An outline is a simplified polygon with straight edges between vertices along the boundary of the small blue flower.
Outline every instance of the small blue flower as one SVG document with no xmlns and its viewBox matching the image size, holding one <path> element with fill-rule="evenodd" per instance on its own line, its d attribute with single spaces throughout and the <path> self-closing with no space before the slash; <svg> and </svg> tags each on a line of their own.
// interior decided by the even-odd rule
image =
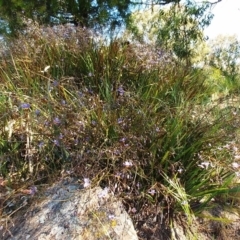
<svg viewBox="0 0 240 240">
<path fill-rule="evenodd" d="M 53 86 L 56 87 L 59 85 L 59 82 L 56 80 L 53 81 Z"/>
<path fill-rule="evenodd" d="M 119 124 L 123 123 L 123 119 L 122 118 L 118 118 L 117 123 L 118 121 L 118 125 Z"/>
<path fill-rule="evenodd" d="M 123 96 L 125 91 L 124 90 L 122 86 L 121 86 L 117 89 L 117 93 L 118 92 L 120 96 Z"/>
<path fill-rule="evenodd" d="M 126 137 L 125 139 L 124 137 L 119 140 L 119 141 L 123 143 L 127 142 L 126 141 Z"/>
<path fill-rule="evenodd" d="M 120 155 L 120 151 L 117 149 L 116 149 L 113 151 L 114 155 Z"/>
<path fill-rule="evenodd" d="M 56 139 L 53 141 L 54 145 L 59 146 L 60 146 L 59 142 L 60 141 Z"/>
<path fill-rule="evenodd" d="M 93 94 L 93 90 L 92 89 L 88 89 L 88 93 Z"/>
<path fill-rule="evenodd" d="M 112 220 L 116 219 L 116 216 L 112 214 L 109 214 L 108 217 L 111 221 Z"/>
<path fill-rule="evenodd" d="M 44 142 L 40 142 L 38 145 L 38 146 L 40 149 L 44 146 Z"/>
<path fill-rule="evenodd" d="M 54 126 L 55 125 L 59 125 L 61 122 L 61 120 L 57 117 L 55 117 L 53 121 Z"/>
<path fill-rule="evenodd" d="M 22 103 L 20 106 L 21 109 L 29 109 L 30 108 L 30 104 L 28 103 Z"/>
<path fill-rule="evenodd" d="M 35 115 L 38 116 L 42 113 L 41 112 L 38 108 L 36 111 L 35 109 Z"/>
<path fill-rule="evenodd" d="M 36 186 L 31 186 L 30 189 L 30 193 L 31 195 L 35 195 L 37 192 L 38 191 Z"/>
<path fill-rule="evenodd" d="M 49 126 L 49 121 L 45 120 L 44 122 L 44 126 Z"/>
<path fill-rule="evenodd" d="M 92 120 L 91 123 L 93 126 L 96 126 L 97 122 L 94 120 Z"/>
<path fill-rule="evenodd" d="M 151 189 L 147 192 L 151 195 L 155 195 L 156 194 L 156 190 L 155 189 Z"/>
<path fill-rule="evenodd" d="M 83 92 L 79 91 L 77 93 L 79 97 L 83 97 Z"/>
</svg>

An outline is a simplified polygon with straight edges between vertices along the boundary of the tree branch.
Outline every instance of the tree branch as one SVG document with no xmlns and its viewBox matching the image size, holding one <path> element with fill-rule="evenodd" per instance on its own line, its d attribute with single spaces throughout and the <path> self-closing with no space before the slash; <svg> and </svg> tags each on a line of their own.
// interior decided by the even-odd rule
<svg viewBox="0 0 240 240">
<path fill-rule="evenodd" d="M 131 4 L 136 5 L 138 4 L 143 5 L 166 5 L 172 3 L 179 3 L 183 0 L 153 0 L 151 1 L 146 1 L 148 2 L 140 1 L 130 1 Z M 215 2 L 207 1 L 201 2 L 204 3 L 208 3 L 212 5 L 216 4 L 222 1 L 223 0 L 216 0 Z"/>
</svg>

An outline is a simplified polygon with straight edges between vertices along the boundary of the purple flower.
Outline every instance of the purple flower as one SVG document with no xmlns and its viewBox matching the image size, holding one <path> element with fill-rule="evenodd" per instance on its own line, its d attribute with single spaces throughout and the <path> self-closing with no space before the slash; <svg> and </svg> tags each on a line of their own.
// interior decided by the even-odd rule
<svg viewBox="0 0 240 240">
<path fill-rule="evenodd" d="M 115 215 L 111 214 L 107 216 L 109 217 L 108 218 L 111 220 L 112 220 L 116 218 Z"/>
<path fill-rule="evenodd" d="M 119 124 L 123 123 L 123 119 L 122 118 L 118 118 L 117 123 L 118 121 L 118 125 Z"/>
<path fill-rule="evenodd" d="M 45 120 L 44 122 L 44 126 L 48 126 L 49 125 L 49 121 Z"/>
<path fill-rule="evenodd" d="M 59 140 L 56 139 L 52 142 L 57 146 L 61 145 L 59 144 Z"/>
<path fill-rule="evenodd" d="M 40 111 L 38 108 L 36 111 L 35 109 L 35 115 L 38 116 L 39 116 L 41 112 Z"/>
<path fill-rule="evenodd" d="M 114 149 L 113 153 L 115 154 L 113 155 L 120 155 L 120 151 L 118 149 Z"/>
<path fill-rule="evenodd" d="M 28 103 L 22 103 L 20 106 L 21 109 L 29 109 L 30 108 L 30 104 Z"/>
<path fill-rule="evenodd" d="M 59 85 L 59 82 L 56 80 L 53 81 L 53 86 L 56 87 Z"/>
<path fill-rule="evenodd" d="M 126 137 L 125 139 L 124 137 L 119 140 L 119 141 L 123 143 L 127 142 L 126 141 Z"/>
<path fill-rule="evenodd" d="M 93 90 L 92 89 L 88 89 L 88 93 L 93 94 Z"/>
<path fill-rule="evenodd" d="M 80 91 L 77 92 L 77 93 L 79 97 L 83 97 L 83 93 Z"/>
<path fill-rule="evenodd" d="M 74 139 L 74 145 L 78 145 L 79 142 L 78 139 Z"/>
<path fill-rule="evenodd" d="M 31 186 L 29 190 L 30 190 L 30 194 L 33 195 L 35 195 L 37 192 L 37 187 L 35 186 Z"/>
<path fill-rule="evenodd" d="M 136 208 L 133 208 L 129 210 L 133 213 L 136 213 L 137 212 Z"/>
<path fill-rule="evenodd" d="M 127 143 L 127 141 L 128 143 L 127 138 L 123 138 L 125 137 L 122 138 L 118 141 L 120 142 L 126 147 L 130 145 Z"/>
<path fill-rule="evenodd" d="M 123 96 L 125 91 L 124 90 L 122 86 L 121 86 L 117 89 L 117 93 L 118 92 L 120 96 Z"/>
<path fill-rule="evenodd" d="M 151 195 L 152 195 L 152 196 L 156 194 L 156 190 L 155 189 L 151 189 L 147 192 Z"/>
<path fill-rule="evenodd" d="M 59 118 L 57 117 L 55 117 L 53 121 L 54 126 L 55 125 L 59 125 L 61 122 Z"/>
<path fill-rule="evenodd" d="M 162 57 L 164 53 L 163 50 L 159 50 L 156 52 L 157 54 L 160 58 Z"/>
<path fill-rule="evenodd" d="M 44 142 L 40 142 L 38 145 L 38 146 L 40 149 L 44 146 Z"/>
<path fill-rule="evenodd" d="M 95 120 L 92 120 L 91 123 L 94 127 L 97 123 Z"/>
</svg>

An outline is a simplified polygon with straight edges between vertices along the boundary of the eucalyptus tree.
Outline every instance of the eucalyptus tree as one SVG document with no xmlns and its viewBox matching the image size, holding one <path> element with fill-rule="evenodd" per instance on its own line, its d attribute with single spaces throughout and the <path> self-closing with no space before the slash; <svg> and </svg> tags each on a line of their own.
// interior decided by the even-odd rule
<svg viewBox="0 0 240 240">
<path fill-rule="evenodd" d="M 227 77 L 232 80 L 235 80 L 236 78 L 240 73 L 240 42 L 236 35 L 229 36 L 225 35 L 220 35 L 208 43 L 209 48 L 209 52 L 205 60 L 207 65 L 219 69 L 225 77 Z"/>
<path fill-rule="evenodd" d="M 212 4 L 206 3 L 197 4 L 191 1 L 185 1 L 185 4 L 181 4 L 175 3 L 166 8 L 163 8 L 156 6 L 146 9 L 142 9 L 131 14 L 127 26 L 130 33 L 139 40 L 154 44 L 165 50 L 170 51 L 179 59 L 185 61 L 189 64 L 191 64 L 191 60 L 195 57 L 197 53 L 198 45 L 205 40 L 203 32 L 204 28 L 210 24 L 213 16 L 210 10 Z"/>
</svg>

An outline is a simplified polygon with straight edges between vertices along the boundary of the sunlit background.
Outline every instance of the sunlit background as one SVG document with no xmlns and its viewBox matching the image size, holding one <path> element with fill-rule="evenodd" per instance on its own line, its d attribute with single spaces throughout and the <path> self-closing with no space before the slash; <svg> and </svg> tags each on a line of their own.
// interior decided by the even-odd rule
<svg viewBox="0 0 240 240">
<path fill-rule="evenodd" d="M 216 37 L 216 36 L 220 34 L 225 35 L 231 35 L 236 34 L 240 39 L 240 26 L 239 28 L 240 20 L 240 0 L 222 0 L 222 1 L 218 3 L 212 7 L 212 12 L 214 13 L 214 17 L 210 26 L 205 30 L 205 34 L 211 39 Z M 211 0 L 212 2 L 216 2 L 216 0 Z"/>
</svg>

